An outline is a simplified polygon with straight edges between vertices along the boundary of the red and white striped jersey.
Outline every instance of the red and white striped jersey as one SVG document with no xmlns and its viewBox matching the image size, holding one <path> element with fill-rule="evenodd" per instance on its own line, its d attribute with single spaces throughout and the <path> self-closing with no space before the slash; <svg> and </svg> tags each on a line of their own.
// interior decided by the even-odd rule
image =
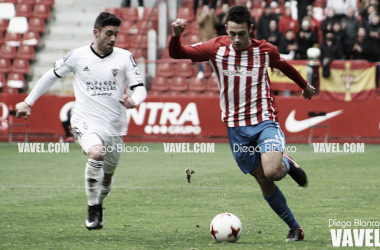
<svg viewBox="0 0 380 250">
<path fill-rule="evenodd" d="M 240 51 L 234 49 L 229 36 L 221 36 L 206 42 L 194 44 L 190 46 L 182 46 L 178 37 L 172 37 L 169 44 L 169 52 L 172 57 L 178 59 L 190 59 L 195 62 L 208 61 L 213 68 L 218 82 L 220 93 L 220 106 L 222 113 L 222 120 L 227 127 L 247 126 L 254 125 L 267 120 L 278 121 L 278 112 L 267 71 L 268 67 L 280 69 L 287 76 L 294 81 L 303 89 L 307 86 L 307 83 L 292 65 L 286 62 L 280 55 L 276 47 L 264 40 L 258 41 L 251 38 L 251 44 L 247 49 Z"/>
</svg>

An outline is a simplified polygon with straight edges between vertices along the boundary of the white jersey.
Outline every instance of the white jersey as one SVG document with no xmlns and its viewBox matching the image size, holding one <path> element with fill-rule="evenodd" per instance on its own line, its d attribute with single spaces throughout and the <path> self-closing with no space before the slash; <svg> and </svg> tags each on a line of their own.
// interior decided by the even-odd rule
<svg viewBox="0 0 380 250">
<path fill-rule="evenodd" d="M 102 56 L 96 53 L 89 44 L 73 50 L 55 63 L 54 72 L 57 77 L 64 77 L 73 71 L 74 77 L 73 85 L 75 97 L 75 106 L 71 120 L 72 127 L 76 126 L 97 131 L 105 134 L 109 136 L 117 136 L 126 135 L 127 129 L 126 108 L 118 101 L 122 98 L 127 85 L 132 89 L 138 86 L 143 86 L 143 82 L 135 61 L 131 53 L 125 49 L 116 48 L 109 54 Z"/>
</svg>

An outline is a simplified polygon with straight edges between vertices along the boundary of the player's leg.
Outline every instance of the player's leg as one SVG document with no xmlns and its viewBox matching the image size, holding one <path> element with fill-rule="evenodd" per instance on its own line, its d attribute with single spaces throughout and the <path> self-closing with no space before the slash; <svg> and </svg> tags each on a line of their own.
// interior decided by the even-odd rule
<svg viewBox="0 0 380 250">
<path fill-rule="evenodd" d="M 268 203 L 274 212 L 289 226 L 290 230 L 288 235 L 286 241 L 298 241 L 304 239 L 304 233 L 301 227 L 296 220 L 291 210 L 287 204 L 286 200 L 283 194 L 279 188 L 275 184 L 273 180 L 269 180 L 265 175 L 261 163 L 260 166 L 251 171 L 250 174 L 255 177 L 262 191 L 264 198 Z"/>
<path fill-rule="evenodd" d="M 116 136 L 118 137 L 113 137 L 107 138 L 107 145 L 111 145 L 109 146 L 114 150 L 107 151 L 107 153 L 104 158 L 104 164 L 103 166 L 104 176 L 103 180 L 101 184 L 101 191 L 99 201 L 99 203 L 103 203 L 104 199 L 108 196 L 111 191 L 113 186 L 114 180 L 113 174 L 120 159 L 122 151 L 123 145 L 123 137 L 121 136 Z"/>
<path fill-rule="evenodd" d="M 102 229 L 101 221 L 102 206 L 99 204 L 100 188 L 100 184 L 102 183 L 104 175 L 103 169 L 104 159 L 104 150 L 103 141 L 99 134 L 95 132 L 87 132 L 82 135 L 81 133 L 77 131 L 76 136 L 77 141 L 81 146 L 84 152 L 88 157 L 86 164 L 84 178 L 85 176 L 85 188 L 87 197 L 88 207 L 88 217 L 86 221 L 86 225 L 87 229 L 91 230 Z"/>
<path fill-rule="evenodd" d="M 264 173 L 266 177 L 270 180 L 277 181 L 282 179 L 287 173 L 301 186 L 307 186 L 307 178 L 306 174 L 292 158 L 288 154 L 284 152 L 285 148 L 285 138 L 283 133 L 278 123 L 276 122 L 267 121 L 262 123 L 262 131 L 259 137 L 258 142 L 258 147 L 260 148 L 261 156 L 261 161 Z"/>
</svg>

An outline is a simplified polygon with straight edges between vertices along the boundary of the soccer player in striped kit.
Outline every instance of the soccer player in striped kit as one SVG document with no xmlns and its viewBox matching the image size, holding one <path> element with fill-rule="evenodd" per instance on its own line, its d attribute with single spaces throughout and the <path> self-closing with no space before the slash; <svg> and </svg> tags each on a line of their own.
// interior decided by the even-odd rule
<svg viewBox="0 0 380 250">
<path fill-rule="evenodd" d="M 226 126 L 231 147 L 234 157 L 241 170 L 246 174 L 250 174 L 256 178 L 265 199 L 276 213 L 291 228 L 285 241 L 298 241 L 304 239 L 304 231 L 295 219 L 291 210 L 287 205 L 285 197 L 275 183 L 288 174 L 302 187 L 307 186 L 307 177 L 305 173 L 291 157 L 284 152 L 285 144 L 285 138 L 278 122 L 278 109 L 271 88 L 270 80 L 267 71 L 267 67 L 279 69 L 303 89 L 303 95 L 305 99 L 310 99 L 315 93 L 315 89 L 305 81 L 295 69 L 281 57 L 277 49 L 272 45 L 264 40 L 255 40 L 248 37 L 252 30 L 250 9 L 243 5 L 238 5 L 230 8 L 227 19 L 226 30 L 228 35 L 215 38 L 209 41 L 186 46 L 181 46 L 180 37 L 186 26 L 186 19 L 177 19 L 172 24 L 172 35 L 169 45 L 169 53 L 172 58 L 179 59 L 190 59 L 195 62 L 208 61 L 214 70 L 220 90 L 220 107 L 222 111 L 222 120 Z M 255 149 L 247 151 L 251 148 Z"/>
</svg>

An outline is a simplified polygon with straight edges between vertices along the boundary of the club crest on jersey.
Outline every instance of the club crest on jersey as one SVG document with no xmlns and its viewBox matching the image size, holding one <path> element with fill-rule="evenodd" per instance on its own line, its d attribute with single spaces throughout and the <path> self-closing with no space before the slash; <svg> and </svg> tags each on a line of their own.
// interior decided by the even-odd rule
<svg viewBox="0 0 380 250">
<path fill-rule="evenodd" d="M 118 74 L 119 70 L 120 69 L 112 69 L 112 73 L 115 78 L 117 74 Z"/>
</svg>

